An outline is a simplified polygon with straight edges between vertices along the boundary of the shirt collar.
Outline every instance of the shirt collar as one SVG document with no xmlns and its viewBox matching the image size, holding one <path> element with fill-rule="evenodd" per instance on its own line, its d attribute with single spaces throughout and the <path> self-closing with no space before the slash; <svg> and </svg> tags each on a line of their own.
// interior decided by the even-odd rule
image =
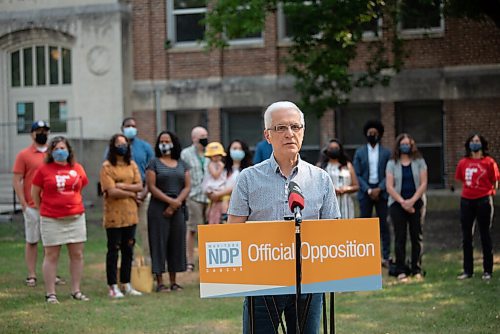
<svg viewBox="0 0 500 334">
<path fill-rule="evenodd" d="M 274 154 L 271 154 L 271 156 L 269 159 L 269 161 L 271 168 L 274 172 L 275 173 L 280 173 L 281 171 L 279 166 L 276 160 L 275 159 Z M 301 158 L 299 153 L 298 155 L 298 159 L 297 164 L 293 169 L 291 175 L 294 175 L 297 171 L 300 165 L 303 164 L 303 160 Z"/>
<path fill-rule="evenodd" d="M 371 151 L 378 151 L 379 145 L 379 143 L 378 143 L 374 146 L 376 147 L 373 147 L 369 144 L 367 144 L 368 150 Z"/>
</svg>

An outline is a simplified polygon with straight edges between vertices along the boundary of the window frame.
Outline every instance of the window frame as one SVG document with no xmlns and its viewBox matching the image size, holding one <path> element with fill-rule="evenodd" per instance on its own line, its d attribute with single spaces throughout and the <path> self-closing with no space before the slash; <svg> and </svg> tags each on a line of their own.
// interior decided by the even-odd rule
<svg viewBox="0 0 500 334">
<path fill-rule="evenodd" d="M 402 23 L 402 18 L 398 21 L 397 28 L 398 33 L 401 38 L 406 39 L 410 39 L 422 37 L 440 37 L 444 36 L 445 30 L 445 21 L 443 11 L 444 1 L 440 0 L 440 23 L 439 27 L 434 27 L 424 28 L 426 27 L 418 28 L 414 28 L 404 29 Z M 400 0 L 400 5 L 403 1 L 405 0 Z"/>
<path fill-rule="evenodd" d="M 73 53 L 72 48 L 57 44 L 46 44 L 35 43 L 28 45 L 22 45 L 15 49 L 8 52 L 9 79 L 9 89 L 33 89 L 45 87 L 59 87 L 72 85 L 73 77 L 73 70 L 72 65 Z M 57 83 L 52 84 L 50 80 L 50 49 L 55 47 L 60 56 L 57 60 Z M 38 84 L 38 67 L 37 48 L 42 47 L 44 51 L 45 83 L 43 84 Z M 32 68 L 31 73 L 32 84 L 28 86 L 25 83 L 24 51 L 29 48 L 31 51 L 31 64 Z M 66 83 L 63 83 L 63 50 L 67 50 L 70 52 L 69 65 L 70 82 Z M 12 56 L 15 52 L 19 52 L 19 86 L 13 86 L 13 72 Z"/>
<path fill-rule="evenodd" d="M 283 3 L 279 1 L 278 5 L 277 16 L 277 26 L 278 42 L 281 44 L 288 44 L 292 43 L 292 37 L 286 35 L 286 16 L 284 12 Z M 382 25 L 383 27 L 383 21 L 382 17 L 377 17 L 377 32 L 371 31 L 372 30 L 363 31 L 362 36 L 362 41 L 372 41 L 382 39 L 383 35 Z M 303 1 L 305 5 L 311 4 L 311 1 Z"/>
<path fill-rule="evenodd" d="M 198 14 L 205 13 L 205 16 L 208 10 L 208 6 L 202 7 L 182 9 L 175 9 L 174 2 L 175 0 L 167 0 L 166 12 L 167 24 L 166 26 L 167 30 L 167 37 L 173 47 L 176 48 L 197 47 L 201 49 L 205 43 L 197 40 L 193 41 L 184 41 L 178 42 L 177 39 L 176 19 L 176 15 Z M 205 32 L 207 28 L 205 24 Z"/>
</svg>

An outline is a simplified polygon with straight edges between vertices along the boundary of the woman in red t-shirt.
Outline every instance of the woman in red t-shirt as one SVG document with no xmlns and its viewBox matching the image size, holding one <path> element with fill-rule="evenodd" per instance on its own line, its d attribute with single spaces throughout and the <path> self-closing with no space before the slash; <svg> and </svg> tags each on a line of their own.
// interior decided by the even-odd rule
<svg viewBox="0 0 500 334">
<path fill-rule="evenodd" d="M 474 134 L 468 138 L 465 144 L 466 155 L 459 162 L 456 171 L 455 178 L 463 183 L 461 198 L 461 222 L 463 241 L 463 271 L 457 278 L 461 280 L 467 279 L 473 277 L 473 244 L 474 220 L 478 222 L 483 254 L 483 280 L 490 280 L 493 270 L 493 253 L 492 242 L 490 232 L 493 214 L 493 196 L 498 185 L 500 178 L 498 167 L 494 159 L 488 155 L 488 144 L 484 137 L 478 134 Z"/>
<path fill-rule="evenodd" d="M 86 238 L 86 225 L 84 209 L 81 191 L 89 182 L 82 166 L 75 162 L 72 148 L 68 141 L 65 137 L 59 136 L 52 139 L 48 148 L 45 164 L 39 167 L 33 179 L 32 197 L 36 206 L 40 210 L 41 220 L 41 236 L 45 252 L 43 264 L 43 270 L 46 292 L 46 302 L 53 304 L 58 304 L 55 290 L 56 272 L 61 245 L 67 244 L 69 256 L 73 300 L 85 301 L 89 300 L 80 290 L 80 283 L 83 270 L 83 251 Z"/>
</svg>

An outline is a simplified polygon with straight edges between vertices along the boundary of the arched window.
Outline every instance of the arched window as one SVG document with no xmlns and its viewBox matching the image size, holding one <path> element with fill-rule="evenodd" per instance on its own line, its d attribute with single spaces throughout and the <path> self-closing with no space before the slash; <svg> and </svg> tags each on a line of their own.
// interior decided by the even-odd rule
<svg viewBox="0 0 500 334">
<path fill-rule="evenodd" d="M 30 87 L 35 86 L 58 85 L 71 84 L 71 50 L 59 46 L 45 45 L 39 46 L 32 46 L 19 49 L 15 51 L 11 52 L 11 87 Z"/>
<path fill-rule="evenodd" d="M 32 122 L 37 119 L 48 118 L 52 132 L 66 132 L 68 112 L 67 87 L 72 84 L 71 49 L 55 45 L 34 45 L 20 48 L 10 52 L 10 90 L 12 95 L 17 97 L 14 105 L 17 122 L 17 133 L 30 133 Z M 41 96 L 50 97 L 49 99 L 42 99 Z"/>
</svg>

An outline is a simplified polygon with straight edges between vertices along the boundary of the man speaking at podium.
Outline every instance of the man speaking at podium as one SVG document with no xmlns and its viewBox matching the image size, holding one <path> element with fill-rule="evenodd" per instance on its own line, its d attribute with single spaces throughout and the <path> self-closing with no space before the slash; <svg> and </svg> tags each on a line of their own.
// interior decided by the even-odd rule
<svg viewBox="0 0 500 334">
<path fill-rule="evenodd" d="M 270 105 L 264 113 L 265 139 L 272 145 L 273 153 L 270 158 L 252 167 L 244 169 L 239 176 L 237 184 L 232 193 L 228 215 L 228 223 L 243 223 L 247 221 L 266 221 L 283 220 L 287 217 L 293 216 L 288 204 L 289 192 L 289 184 L 294 183 L 301 188 L 304 199 L 304 207 L 302 211 L 302 219 L 331 219 L 340 218 L 340 213 L 331 179 L 325 171 L 302 160 L 299 154 L 303 140 L 305 128 L 304 114 L 293 102 L 281 101 Z M 270 296 L 259 296 L 254 298 L 254 333 L 274 333 L 276 327 L 279 322 Z M 287 333 L 296 333 L 295 295 L 281 295 L 275 296 L 276 306 L 279 314 L 285 313 Z M 321 294 L 313 294 L 303 333 L 319 333 L 322 301 Z M 249 298 L 244 301 L 243 320 L 243 334 L 250 333 Z M 302 310 L 307 295 L 303 294 L 299 305 Z M 272 321 L 266 306 L 266 301 L 271 307 Z"/>
</svg>

